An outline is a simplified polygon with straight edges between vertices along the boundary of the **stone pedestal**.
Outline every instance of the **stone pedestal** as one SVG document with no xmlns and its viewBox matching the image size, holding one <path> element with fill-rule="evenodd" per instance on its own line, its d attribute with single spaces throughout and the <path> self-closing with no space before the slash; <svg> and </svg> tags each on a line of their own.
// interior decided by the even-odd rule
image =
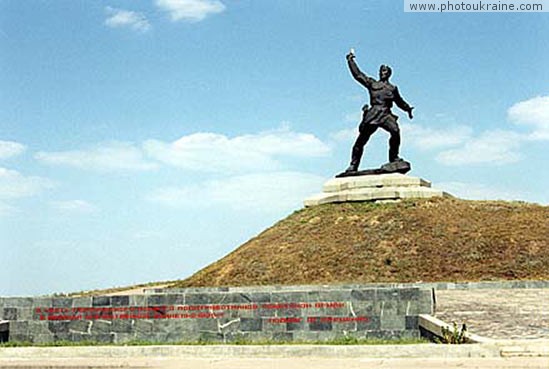
<svg viewBox="0 0 549 369">
<path fill-rule="evenodd" d="M 308 198 L 304 202 L 304 206 L 311 206 L 335 202 L 362 201 L 392 201 L 407 198 L 419 198 L 442 197 L 444 196 L 451 197 L 451 195 L 440 190 L 431 188 L 430 182 L 420 178 L 397 173 L 388 174 L 357 176 L 330 179 L 323 185 L 323 192 Z"/>
</svg>

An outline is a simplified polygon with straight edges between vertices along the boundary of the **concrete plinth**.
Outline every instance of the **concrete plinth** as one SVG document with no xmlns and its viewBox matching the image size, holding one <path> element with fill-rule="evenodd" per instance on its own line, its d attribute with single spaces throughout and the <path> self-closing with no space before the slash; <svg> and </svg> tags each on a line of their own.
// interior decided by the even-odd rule
<svg viewBox="0 0 549 369">
<path fill-rule="evenodd" d="M 423 198 L 451 196 L 451 195 L 440 190 L 431 188 L 431 183 L 423 179 L 397 173 L 387 174 L 347 177 L 331 179 L 324 184 L 322 193 L 307 198 L 304 202 L 304 206 L 311 206 L 335 202 L 362 201 L 387 201 L 398 200 L 408 198 Z"/>
</svg>

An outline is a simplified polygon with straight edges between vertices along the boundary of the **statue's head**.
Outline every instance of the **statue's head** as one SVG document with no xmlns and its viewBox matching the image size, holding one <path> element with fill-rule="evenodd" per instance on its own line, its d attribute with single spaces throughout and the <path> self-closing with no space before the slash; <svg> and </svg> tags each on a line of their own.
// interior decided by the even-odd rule
<svg viewBox="0 0 549 369">
<path fill-rule="evenodd" d="M 392 73 L 392 69 L 389 66 L 385 65 L 381 65 L 379 71 L 379 79 L 383 81 L 388 81 Z"/>
</svg>

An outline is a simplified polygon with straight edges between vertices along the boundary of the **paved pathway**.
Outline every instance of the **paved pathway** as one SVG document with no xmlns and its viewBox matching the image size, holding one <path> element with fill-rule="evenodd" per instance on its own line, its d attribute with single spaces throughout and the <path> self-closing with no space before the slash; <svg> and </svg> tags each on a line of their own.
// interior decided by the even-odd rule
<svg viewBox="0 0 549 369">
<path fill-rule="evenodd" d="M 486 337 L 498 339 L 518 339 L 549 338 L 549 289 L 481 289 L 459 290 L 436 290 L 436 317 L 450 324 L 454 321 L 459 324 L 465 323 L 470 332 Z"/>
<path fill-rule="evenodd" d="M 242 358 L 212 359 L 178 358 L 168 358 L 94 359 L 70 359 L 58 360 L 48 359 L 40 361 L 30 360 L 15 360 L 8 362 L 0 361 L 0 369 L 50 369 L 54 368 L 71 369 L 88 369 L 92 368 L 103 369 L 127 368 L 140 369 L 148 368 L 153 369 L 159 368 L 172 369 L 285 369 L 327 369 L 340 368 L 353 369 L 374 368 L 387 369 L 391 368 L 420 369 L 458 368 L 462 369 L 473 368 L 493 369 L 498 368 L 512 369 L 526 368 L 547 369 L 549 365 L 549 358 L 461 358 L 457 359 L 447 358 L 417 358 L 395 359 L 330 359 L 300 358 L 283 358 L 279 359 L 265 358 L 246 359 Z"/>
</svg>

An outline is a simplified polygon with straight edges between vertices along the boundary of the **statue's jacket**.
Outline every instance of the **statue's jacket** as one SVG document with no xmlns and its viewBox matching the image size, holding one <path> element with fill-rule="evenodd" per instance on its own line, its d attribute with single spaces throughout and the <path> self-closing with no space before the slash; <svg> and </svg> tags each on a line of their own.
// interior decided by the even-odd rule
<svg viewBox="0 0 549 369">
<path fill-rule="evenodd" d="M 381 125 L 385 124 L 387 119 L 396 121 L 399 117 L 390 112 L 394 102 L 398 107 L 404 111 L 409 111 L 410 107 L 408 103 L 404 101 L 399 92 L 397 87 L 388 82 L 378 81 L 366 75 L 360 71 L 353 58 L 349 58 L 348 62 L 350 71 L 355 79 L 361 84 L 368 89 L 370 97 L 370 107 L 365 106 L 363 109 L 363 118 L 361 124 L 366 124 Z"/>
</svg>

